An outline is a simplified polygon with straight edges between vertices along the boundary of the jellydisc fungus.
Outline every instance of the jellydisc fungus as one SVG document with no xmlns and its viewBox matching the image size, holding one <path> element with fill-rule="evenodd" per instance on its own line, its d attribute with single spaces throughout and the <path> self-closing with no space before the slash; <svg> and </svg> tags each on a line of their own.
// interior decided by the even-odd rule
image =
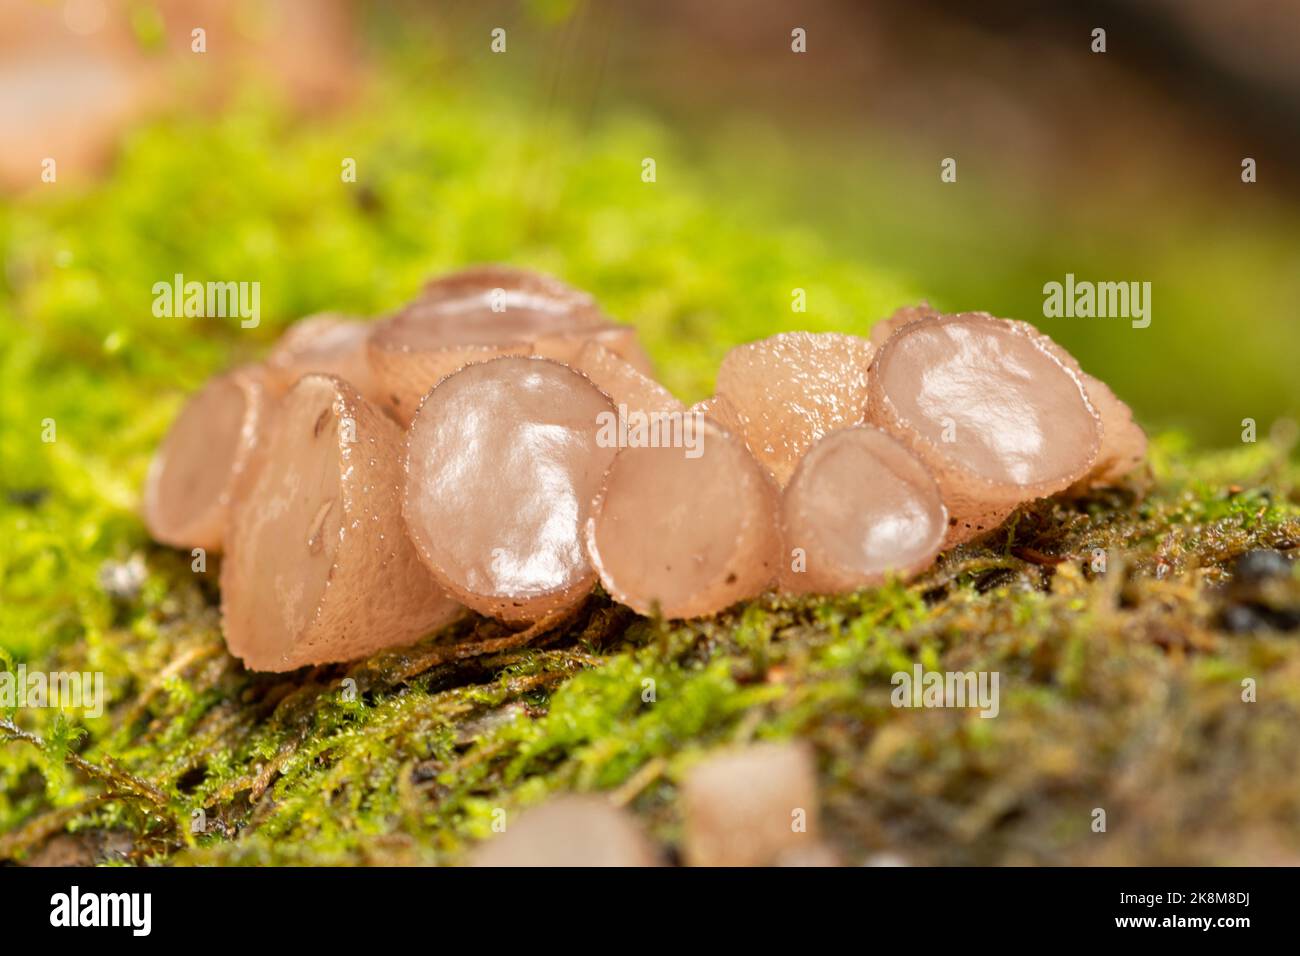
<svg viewBox="0 0 1300 956">
<path fill-rule="evenodd" d="M 682 785 L 682 802 L 685 820 L 683 846 L 685 862 L 691 866 L 763 866 L 793 864 L 816 848 L 819 838 L 819 803 L 814 762 L 808 747 L 797 743 L 764 742 L 716 753 L 690 769 Z"/>
<path fill-rule="evenodd" d="M 950 514 L 946 547 L 995 528 L 1021 503 L 1061 491 L 1088 473 L 1098 458 L 1102 423 L 1076 370 L 1058 356 L 1058 347 L 1026 324 L 1009 322 L 981 313 L 924 317 L 898 328 L 877 351 L 869 372 L 868 420 L 904 443 L 933 473 Z"/>
<path fill-rule="evenodd" d="M 644 614 L 656 611 L 669 618 L 685 618 L 712 614 L 764 590 L 776 578 L 778 545 L 777 521 L 778 494 L 775 484 L 744 445 L 711 420 L 702 416 L 685 420 L 698 432 L 693 438 L 694 456 L 686 448 L 667 445 L 625 448 L 615 457 L 592 509 L 586 532 L 587 550 L 606 590 L 617 600 Z"/>
<path fill-rule="evenodd" d="M 617 326 L 603 315 L 589 296 L 552 279 L 519 270 L 490 267 L 465 271 L 426 286 L 420 298 L 390 318 L 377 324 L 369 340 L 370 367 L 390 409 L 400 422 L 409 423 L 421 399 L 439 380 L 466 365 L 508 355 L 526 356 L 536 354 L 571 363 L 588 341 L 597 341 L 635 363 L 644 361 L 632 329 Z"/>
<path fill-rule="evenodd" d="M 797 554 L 795 569 L 783 574 L 783 584 L 791 591 L 819 593 L 843 592 L 883 582 L 890 573 L 906 576 L 930 566 L 938 553 L 947 529 L 947 512 L 931 472 L 897 440 L 872 427 L 856 427 L 835 431 L 822 438 L 805 454 L 783 494 L 781 522 L 785 555 Z"/>
<path fill-rule="evenodd" d="M 729 403 L 744 440 L 757 459 L 770 470 L 780 485 L 785 485 L 807 448 L 828 432 L 862 422 L 867 407 L 867 377 L 873 349 L 869 341 L 846 334 L 791 332 L 731 349 L 721 362 L 715 391 Z"/>
<path fill-rule="evenodd" d="M 228 647 L 254 669 L 275 671 L 364 656 L 387 646 L 409 643 L 458 617 L 463 609 L 442 591 L 420 561 L 403 528 L 400 507 L 402 430 L 340 378 L 310 373 L 299 380 L 279 404 L 274 423 L 258 447 L 248 480 L 233 508 L 226 534 L 227 551 L 221 566 L 222 620 Z"/>
<path fill-rule="evenodd" d="M 471 609 L 516 626 L 547 626 L 584 602 L 598 580 L 610 597 L 641 613 L 681 619 L 714 614 L 774 587 L 792 593 L 841 593 L 924 572 L 944 549 L 993 530 L 1026 501 L 1118 481 L 1142 463 L 1147 439 L 1126 406 L 1061 347 L 1029 325 L 980 313 L 942 314 L 924 304 L 901 309 L 862 338 L 838 333 L 784 333 L 730 350 L 719 369 L 715 395 L 688 408 L 658 382 L 632 327 L 609 320 L 590 296 L 554 279 L 523 270 L 488 265 L 431 281 L 407 307 L 376 323 L 323 314 L 292 325 L 264 362 L 218 375 L 186 404 L 153 459 L 143 497 L 144 518 L 155 539 L 177 547 L 222 550 L 222 617 L 228 646 L 252 668 L 274 670 L 357 658 L 386 647 L 409 644 Z"/>
<path fill-rule="evenodd" d="M 506 357 L 468 366 L 448 377 L 428 394 L 408 432 L 403 509 L 408 531 L 426 565 L 442 585 L 473 609 L 507 620 L 535 621 L 564 610 L 585 597 L 597 578 L 582 546 L 582 532 L 592 500 L 617 449 L 597 441 L 603 415 L 615 414 L 609 398 L 580 373 L 552 360 L 536 357 Z"/>
<path fill-rule="evenodd" d="M 662 862 L 656 848 L 642 831 L 634 815 L 598 795 L 566 794 L 526 810 L 499 835 L 481 845 L 470 862 L 474 867 L 635 867 L 658 866 Z"/>
<path fill-rule="evenodd" d="M 314 372 L 335 375 L 352 385 L 361 395 L 371 402 L 382 401 L 370 370 L 367 350 L 372 324 L 348 317 L 331 314 L 321 314 L 300 320 L 286 330 L 264 361 L 268 389 L 275 398 L 284 395 L 303 375 Z"/>
<path fill-rule="evenodd" d="M 212 379 L 188 401 L 152 460 L 143 494 L 142 515 L 151 535 L 160 542 L 183 549 L 201 548 L 215 553 L 221 549 L 235 490 L 246 469 L 269 412 L 265 372 L 257 366 L 238 368 Z"/>
</svg>

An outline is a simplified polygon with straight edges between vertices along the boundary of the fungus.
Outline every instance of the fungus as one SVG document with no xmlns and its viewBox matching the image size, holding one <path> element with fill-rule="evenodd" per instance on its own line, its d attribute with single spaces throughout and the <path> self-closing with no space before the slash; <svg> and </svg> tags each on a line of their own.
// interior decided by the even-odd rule
<svg viewBox="0 0 1300 956">
<path fill-rule="evenodd" d="M 690 406 L 690 412 L 701 414 L 717 423 L 734 436 L 743 441 L 744 433 L 739 414 L 729 400 L 724 396 L 715 394 Z"/>
<path fill-rule="evenodd" d="M 865 414 L 867 401 L 867 370 L 874 350 L 868 340 L 837 333 L 790 332 L 731 349 L 723 359 L 717 377 L 716 392 L 727 399 L 743 432 L 741 436 L 757 459 L 771 471 L 781 486 L 788 481 L 802 456 L 813 443 L 832 430 L 861 423 Z"/>
<path fill-rule="evenodd" d="M 588 341 L 569 364 L 583 373 L 615 402 L 630 410 L 646 412 L 683 412 L 686 406 L 662 385 L 598 341 Z"/>
<path fill-rule="evenodd" d="M 232 511 L 221 575 L 223 629 L 230 649 L 255 670 L 285 671 L 306 665 L 355 659 L 387 647 L 405 645 L 454 620 L 464 609 L 442 592 L 420 562 L 403 529 L 400 514 L 400 429 L 347 383 L 333 376 L 308 374 L 287 392 Z"/>
<path fill-rule="evenodd" d="M 779 546 L 777 530 L 777 490 L 770 477 L 740 441 L 705 416 L 687 418 L 696 432 L 693 450 L 677 447 L 628 447 L 620 450 L 607 474 L 586 529 L 587 550 L 606 590 L 616 599 L 643 614 L 657 610 L 669 619 L 710 615 L 761 592 L 774 580 Z"/>
<path fill-rule="evenodd" d="M 868 420 L 898 438 L 932 470 L 951 518 L 945 548 L 995 528 L 1021 503 L 1061 491 L 1088 473 L 1097 459 L 1101 437 L 1101 423 L 1077 373 L 1048 339 L 1024 323 L 1005 322 L 980 312 L 925 317 L 896 330 L 877 353 L 869 373 Z"/>
<path fill-rule="evenodd" d="M 947 529 L 947 513 L 932 474 L 909 450 L 887 434 L 871 427 L 853 427 L 827 434 L 804 456 L 782 496 L 783 560 L 788 561 L 794 549 L 799 549 L 800 561 L 788 570 L 783 566 L 782 582 L 787 590 L 808 593 L 838 593 L 880 583 L 891 573 L 906 577 L 928 567 L 937 555 Z"/>
<path fill-rule="evenodd" d="M 760 743 L 708 757 L 686 774 L 681 793 L 684 817 L 684 858 L 690 866 L 766 866 L 810 852 L 817 846 L 819 814 L 815 770 L 808 748 L 798 743 Z"/>
<path fill-rule="evenodd" d="M 421 398 L 441 379 L 467 365 L 507 356 L 525 356 L 537 353 L 567 361 L 574 358 L 588 339 L 600 336 L 611 348 L 625 350 L 639 363 L 645 355 L 628 347 L 629 338 L 635 344 L 635 330 L 613 324 L 599 311 L 591 297 L 549 277 L 530 272 L 499 267 L 481 267 L 464 271 L 426 286 L 422 296 L 398 314 L 377 324 L 369 341 L 369 361 L 375 380 L 392 412 L 404 423 L 409 423 Z"/>
<path fill-rule="evenodd" d="M 1100 417 L 1102 434 L 1096 461 L 1088 473 L 1068 490 L 1072 492 L 1080 492 L 1097 485 L 1115 484 L 1130 473 L 1144 461 L 1147 447 L 1145 431 L 1134 421 L 1131 410 L 1105 383 L 1084 371 L 1074 356 L 1044 333 L 1027 323 L 1002 319 L 1000 321 L 1020 328 L 1050 351 L 1064 364 L 1073 369 L 1083 385 L 1085 393 Z M 901 308 L 889 318 L 877 323 L 871 330 L 871 341 L 879 346 L 895 331 L 920 319 L 940 316 L 927 303 Z"/>
<path fill-rule="evenodd" d="M 877 321 L 870 329 L 870 341 L 876 349 L 880 348 L 896 330 L 923 318 L 936 317 L 941 314 L 929 306 L 928 302 L 922 302 L 914 306 L 905 306 L 898 309 L 888 318 Z"/>
<path fill-rule="evenodd" d="M 504 833 L 481 845 L 474 854 L 471 863 L 477 867 L 631 867 L 660 865 L 659 855 L 643 833 L 632 815 L 598 796 L 564 795 L 524 811 L 516 822 L 511 822 Z"/>
<path fill-rule="evenodd" d="M 436 578 L 467 606 L 508 621 L 537 621 L 560 613 L 585 598 L 597 578 L 582 546 L 581 534 L 591 502 L 617 449 L 598 442 L 601 417 L 616 414 L 608 397 L 582 375 L 555 361 L 538 357 L 505 357 L 467 367 L 443 380 L 425 399 L 408 432 L 403 514 L 416 549 Z"/>
<path fill-rule="evenodd" d="M 580 354 L 586 345 L 593 343 L 602 347 L 648 378 L 654 379 L 654 365 L 640 344 L 635 327 L 610 323 L 603 325 L 584 327 L 574 331 L 561 332 L 538 337 L 534 343 L 533 354 L 572 365 L 580 362 Z"/>
<path fill-rule="evenodd" d="M 148 530 L 154 539 L 178 548 L 201 548 L 214 553 L 221 550 L 231 503 L 270 412 L 264 373 L 259 366 L 244 366 L 214 378 L 186 403 L 151 462 L 144 490 L 142 512 Z"/>
<path fill-rule="evenodd" d="M 682 619 L 714 614 L 773 585 L 801 593 L 840 593 L 924 570 L 942 549 L 994 528 L 1023 501 L 1119 479 L 1142 460 L 1146 436 L 1107 386 L 1084 373 L 1070 354 L 1030 325 L 976 313 L 941 315 L 925 304 L 901 309 L 874 327 L 871 340 L 835 333 L 786 333 L 730 350 L 719 369 L 717 395 L 687 408 L 654 379 L 632 328 L 610 323 L 587 294 L 537 273 L 489 265 L 431 282 L 404 311 L 375 326 L 327 313 L 291 326 L 262 365 L 239 368 L 213 380 L 187 404 L 154 458 L 144 494 L 144 517 L 154 538 L 176 546 L 227 550 L 221 576 L 223 621 L 230 648 L 252 667 L 275 670 L 347 659 L 410 642 L 471 608 L 509 622 L 548 625 L 583 601 L 598 578 L 612 597 L 641 613 Z"/>
<path fill-rule="evenodd" d="M 367 355 L 367 342 L 374 324 L 331 313 L 324 313 L 298 320 L 285 331 L 265 360 L 268 391 L 275 397 L 283 396 L 304 374 L 317 373 L 334 375 L 349 383 L 364 397 L 373 403 L 380 397 L 375 389 Z"/>
</svg>

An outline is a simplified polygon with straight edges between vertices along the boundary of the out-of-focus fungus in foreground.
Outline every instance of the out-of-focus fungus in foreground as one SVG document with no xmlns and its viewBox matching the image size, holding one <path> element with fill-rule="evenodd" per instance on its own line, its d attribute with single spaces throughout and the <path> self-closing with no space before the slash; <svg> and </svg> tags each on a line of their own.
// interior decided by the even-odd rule
<svg viewBox="0 0 1300 956">
<path fill-rule="evenodd" d="M 590 296 L 552 278 L 517 269 L 486 265 L 435 280 L 409 306 L 377 323 L 320 315 L 292 325 L 264 363 L 217 376 L 186 405 L 154 457 L 142 509 L 152 536 L 172 546 L 226 551 L 220 581 L 227 644 L 252 668 L 274 670 L 351 659 L 415 641 L 470 608 L 513 624 L 547 624 L 584 602 L 598 579 L 610 596 L 642 613 L 677 618 L 711 615 L 774 586 L 795 593 L 840 593 L 925 571 L 941 550 L 997 528 L 1018 506 L 1037 498 L 1119 481 L 1143 462 L 1147 440 L 1126 406 L 1061 347 L 1027 324 L 976 313 L 944 315 L 925 305 L 903 308 L 863 337 L 789 332 L 734 349 L 722 360 L 715 396 L 688 408 L 659 384 L 632 327 L 612 322 Z"/>
</svg>

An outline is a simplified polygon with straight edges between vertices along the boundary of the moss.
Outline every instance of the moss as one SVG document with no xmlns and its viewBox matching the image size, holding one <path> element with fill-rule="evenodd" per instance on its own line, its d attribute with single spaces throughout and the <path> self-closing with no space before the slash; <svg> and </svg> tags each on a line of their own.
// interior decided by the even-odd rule
<svg viewBox="0 0 1300 956">
<path fill-rule="evenodd" d="M 701 397 L 726 346 L 768 333 L 795 288 L 816 277 L 824 306 L 797 319 L 804 327 L 855 331 L 918 294 L 905 283 L 754 209 L 720 220 L 671 137 L 649 120 L 615 120 L 582 139 L 528 121 L 513 105 L 385 90 L 384 104 L 304 132 L 252 101 L 212 124 L 166 122 L 139 133 L 104 182 L 85 195 L 31 198 L 0 208 L 7 283 L 0 292 L 0 454 L 0 645 L 15 666 L 103 672 L 110 702 L 103 716 L 24 709 L 0 714 L 0 857 L 31 861 L 70 851 L 80 860 L 141 863 L 435 863 L 460 861 L 500 808 L 518 809 L 559 790 L 603 790 L 634 810 L 667 845 L 678 839 L 677 782 L 706 751 L 742 740 L 799 735 L 816 745 L 831 841 L 852 861 L 886 847 L 921 862 L 1218 862 L 1237 854 L 1297 851 L 1300 642 L 1281 627 L 1300 602 L 1295 578 L 1245 602 L 1225 584 L 1232 560 L 1253 547 L 1293 551 L 1300 542 L 1295 463 L 1271 443 L 1200 455 L 1175 434 L 1155 442 L 1150 494 L 1129 489 L 1027 509 L 990 541 L 952 553 L 921 579 L 831 600 L 765 598 L 712 620 L 678 626 L 637 617 L 597 594 L 574 620 L 525 643 L 482 619 L 370 661 L 279 676 L 249 674 L 225 653 L 218 629 L 215 563 L 195 574 L 186 556 L 150 544 L 134 513 L 145 465 L 185 393 L 219 367 L 257 355 L 292 318 L 322 308 L 378 312 L 402 302 L 428 273 L 470 261 L 505 259 L 549 269 L 593 290 L 614 314 L 635 320 L 676 392 Z M 263 325 L 151 318 L 151 285 L 174 274 L 261 281 Z M 890 676 L 919 662 L 929 669 L 999 671 L 1005 696 L 996 721 L 956 711 L 892 708 Z M 1250 608 L 1261 629 L 1239 633 L 1224 625 L 1232 607 Z M 364 190 L 337 182 L 340 156 L 356 156 Z M 657 156 L 662 181 L 640 189 L 638 156 Z M 1090 832 L 1092 808 L 1108 809 L 1109 834 Z M 1259 681 L 1258 703 L 1240 701 L 1243 678 Z M 138 559 L 146 573 L 103 576 Z M 1107 551 L 1106 572 L 1092 570 L 1093 549 Z M 532 184 L 503 183 L 503 168 Z M 196 809 L 207 829 L 190 832 Z"/>
</svg>

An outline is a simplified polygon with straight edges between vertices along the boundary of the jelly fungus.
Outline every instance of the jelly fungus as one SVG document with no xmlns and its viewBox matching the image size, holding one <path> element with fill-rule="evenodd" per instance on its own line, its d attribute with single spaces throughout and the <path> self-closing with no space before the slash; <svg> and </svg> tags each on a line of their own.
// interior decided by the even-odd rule
<svg viewBox="0 0 1300 956">
<path fill-rule="evenodd" d="M 356 659 L 387 647 L 408 644 L 455 619 L 464 610 L 438 587 L 418 558 L 402 527 L 400 508 L 400 429 L 340 378 L 309 373 L 287 393 L 232 512 L 221 576 L 223 630 L 230 649 L 254 670 L 285 671 L 305 665 Z"/>
<path fill-rule="evenodd" d="M 597 578 L 582 546 L 581 535 L 592 499 L 616 450 L 597 441 L 602 415 L 616 414 L 610 399 L 584 376 L 553 360 L 535 357 L 506 357 L 469 366 L 449 377 L 430 392 L 409 429 L 403 509 L 410 536 L 433 575 L 461 601 L 476 610 L 509 621 L 536 621 L 562 612 L 585 598 Z"/>
</svg>

